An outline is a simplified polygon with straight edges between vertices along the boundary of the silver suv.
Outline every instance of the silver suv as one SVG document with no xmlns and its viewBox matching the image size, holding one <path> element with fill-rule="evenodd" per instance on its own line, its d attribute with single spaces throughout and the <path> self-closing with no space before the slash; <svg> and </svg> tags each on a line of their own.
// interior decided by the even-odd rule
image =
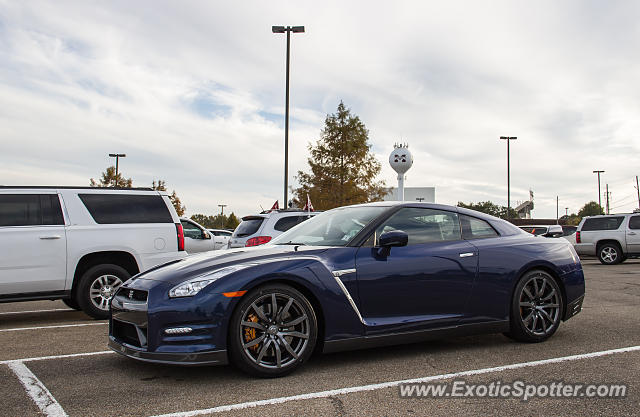
<svg viewBox="0 0 640 417">
<path fill-rule="evenodd" d="M 602 215 L 583 218 L 577 229 L 575 237 L 576 241 L 575 248 L 579 255 L 586 255 L 597 256 L 601 263 L 608 265 L 618 264 L 630 257 L 640 257 L 640 212 L 632 214 Z"/>
<path fill-rule="evenodd" d="M 320 212 L 309 212 L 298 209 L 287 209 L 285 210 L 278 210 L 266 211 L 256 215 L 252 215 L 243 217 L 242 221 L 234 231 L 229 243 L 229 248 L 234 248 L 256 246 L 264 244 L 268 242 L 273 238 L 292 228 L 296 225 L 319 213 Z"/>
</svg>

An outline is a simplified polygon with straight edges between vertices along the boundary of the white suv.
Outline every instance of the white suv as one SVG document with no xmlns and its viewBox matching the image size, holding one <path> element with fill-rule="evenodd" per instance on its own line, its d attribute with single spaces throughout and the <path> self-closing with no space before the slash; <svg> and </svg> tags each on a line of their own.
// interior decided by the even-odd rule
<svg viewBox="0 0 640 417">
<path fill-rule="evenodd" d="M 586 255 L 597 256 L 601 263 L 609 265 L 620 263 L 629 257 L 640 257 L 640 212 L 632 214 L 604 215 L 585 217 L 578 226 L 575 236 L 576 241 L 575 248 L 579 255 Z"/>
<path fill-rule="evenodd" d="M 286 209 L 281 210 L 276 210 L 266 211 L 256 215 L 242 217 L 242 221 L 235 229 L 229 243 L 229 248 L 234 248 L 256 246 L 264 244 L 296 225 L 319 213 L 320 212 L 310 212 L 299 209 Z"/>
<path fill-rule="evenodd" d="M 166 193 L 147 189 L 80 188 L 58 187 L 2 187 L 0 192 L 0 302 L 7 302 L 49 299 L 61 299 L 70 307 L 81 310 L 96 318 L 108 318 L 110 300 L 119 286 L 131 276 L 155 266 L 185 257 L 183 227 Z"/>
</svg>

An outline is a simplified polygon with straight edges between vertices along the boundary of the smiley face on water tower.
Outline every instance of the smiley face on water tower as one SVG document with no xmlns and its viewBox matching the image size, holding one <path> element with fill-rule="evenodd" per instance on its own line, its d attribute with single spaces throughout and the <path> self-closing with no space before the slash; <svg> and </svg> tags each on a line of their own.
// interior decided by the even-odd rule
<svg viewBox="0 0 640 417">
<path fill-rule="evenodd" d="M 389 162 L 391 166 L 397 173 L 402 174 L 406 173 L 411 167 L 413 163 L 413 156 L 406 146 L 406 145 L 395 148 L 392 152 L 389 158 Z"/>
</svg>

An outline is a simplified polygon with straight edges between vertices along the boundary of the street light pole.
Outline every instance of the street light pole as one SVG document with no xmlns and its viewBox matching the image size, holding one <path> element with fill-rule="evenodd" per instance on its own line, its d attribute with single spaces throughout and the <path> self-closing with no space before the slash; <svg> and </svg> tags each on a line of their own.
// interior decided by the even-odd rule
<svg viewBox="0 0 640 417">
<path fill-rule="evenodd" d="M 507 212 L 507 217 L 509 216 L 510 208 L 510 145 L 509 147 L 511 139 L 512 140 L 516 140 L 518 138 L 516 137 L 500 136 L 501 141 L 502 140 L 506 140 L 507 142 L 507 177 L 508 185 Z"/>
<path fill-rule="evenodd" d="M 119 161 L 119 157 L 126 157 L 126 154 L 124 154 L 110 153 L 109 155 L 110 157 L 114 157 L 116 158 L 115 175 L 114 188 L 117 188 L 118 175 Z"/>
<path fill-rule="evenodd" d="M 600 178 L 600 174 L 606 172 L 603 170 L 594 170 L 593 173 L 597 173 L 598 181 L 598 200 L 599 206 L 601 209 L 602 211 L 601 197 Z"/>
<path fill-rule="evenodd" d="M 289 85 L 290 63 L 290 33 L 304 33 L 305 29 L 304 26 L 272 26 L 272 33 L 286 33 L 287 38 L 286 57 L 286 77 L 285 100 L 285 151 L 284 174 L 284 207 L 288 208 L 288 140 L 289 118 Z"/>
<path fill-rule="evenodd" d="M 221 228 L 224 228 L 224 207 L 229 206 L 225 204 L 218 204 L 218 207 L 221 207 Z"/>
</svg>

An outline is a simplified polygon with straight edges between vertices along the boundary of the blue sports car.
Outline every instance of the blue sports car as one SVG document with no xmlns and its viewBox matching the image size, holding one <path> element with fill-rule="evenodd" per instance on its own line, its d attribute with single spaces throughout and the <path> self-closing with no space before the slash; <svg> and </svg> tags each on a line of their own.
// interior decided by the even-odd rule
<svg viewBox="0 0 640 417">
<path fill-rule="evenodd" d="M 420 203 L 383 202 L 337 208 L 320 214 L 295 227 L 264 246 L 197 255 L 146 271 L 125 282 L 111 301 L 109 348 L 126 356 L 143 361 L 190 365 L 232 363 L 249 374 L 267 377 L 283 376 L 307 361 L 314 351 L 330 352 L 467 334 L 501 332 L 517 341 L 540 342 L 552 336 L 563 321 L 580 312 L 585 291 L 583 271 L 574 247 L 565 240 L 535 237 L 501 219 L 458 207 Z"/>
</svg>

